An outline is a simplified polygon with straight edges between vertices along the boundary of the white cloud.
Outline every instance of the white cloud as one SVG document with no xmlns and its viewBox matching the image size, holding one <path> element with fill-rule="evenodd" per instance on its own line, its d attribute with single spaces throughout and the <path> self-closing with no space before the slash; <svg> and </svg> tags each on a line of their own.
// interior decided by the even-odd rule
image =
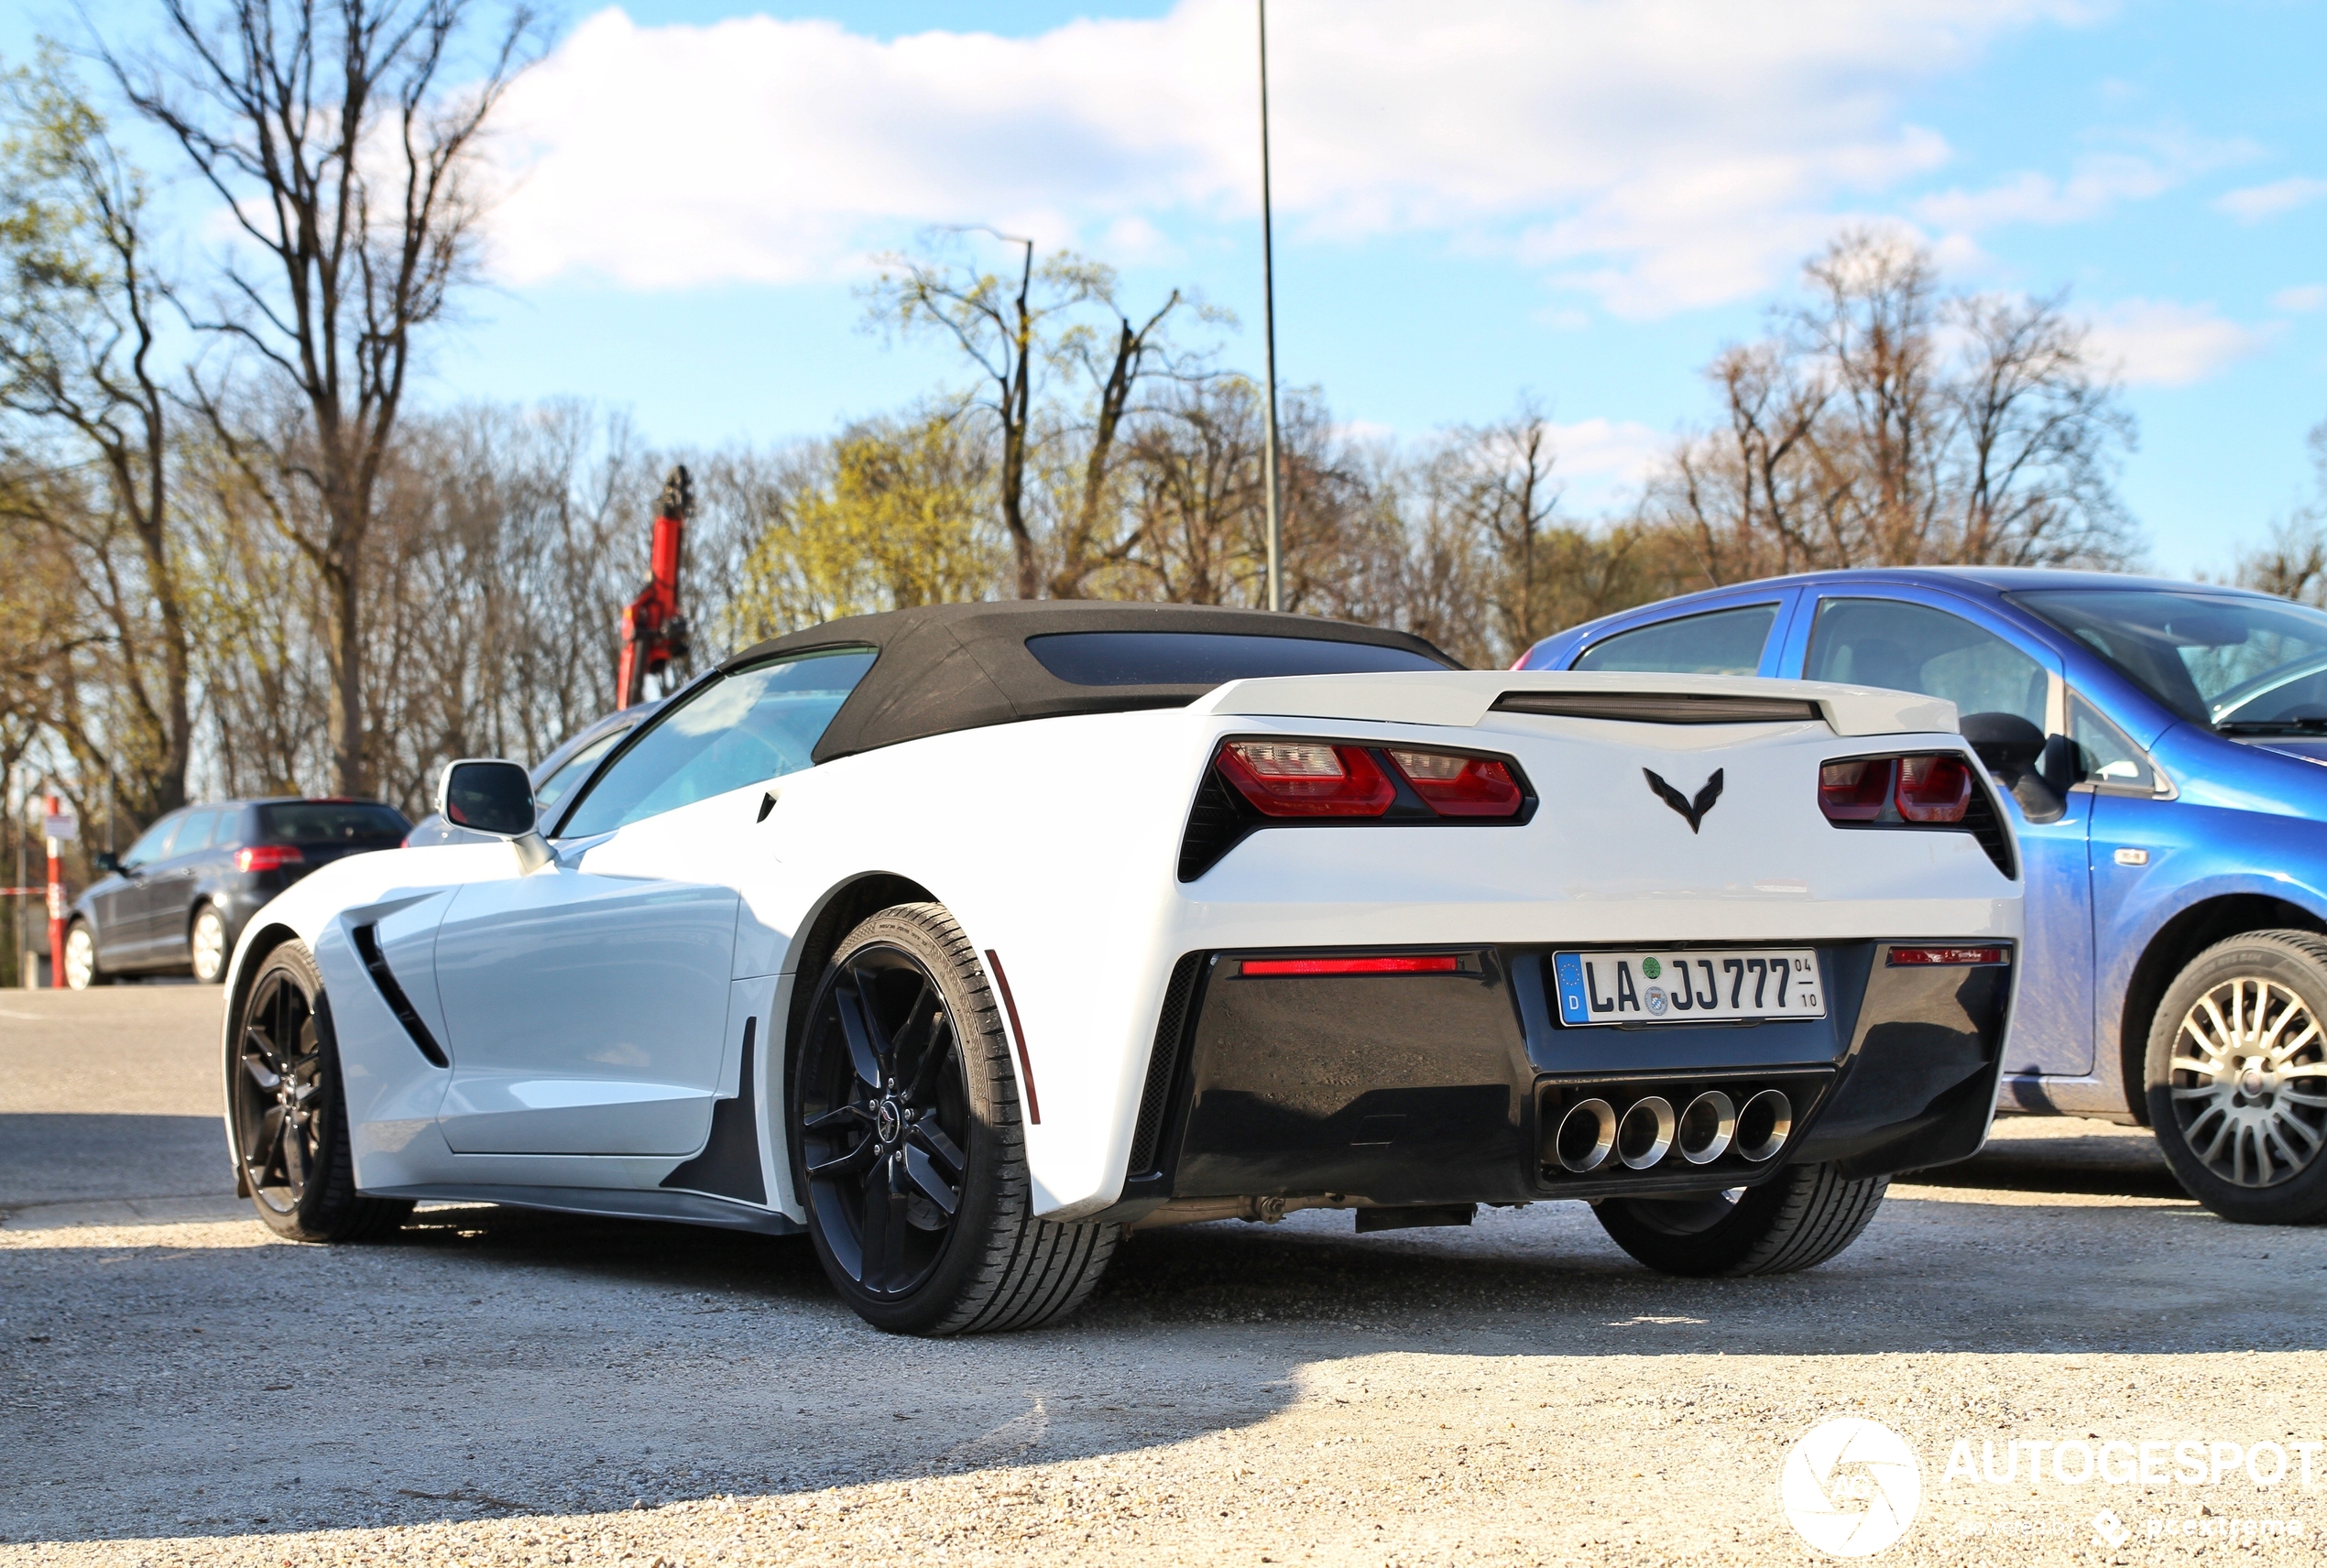
<svg viewBox="0 0 2327 1568">
<path fill-rule="evenodd" d="M 2206 379 L 2234 361 L 2260 348 L 2267 334 L 2222 317 L 2212 304 L 2190 305 L 2173 301 L 2129 299 L 2107 307 L 2092 320 L 2092 346 L 2103 359 L 2116 362 L 2128 384 L 2173 387 L 2186 386 Z"/>
<path fill-rule="evenodd" d="M 1915 202 L 1913 212 L 1925 221 L 1948 229 L 1972 233 L 2009 223 L 2060 224 L 2085 221 L 2103 214 L 2121 202 L 2151 199 L 2180 185 L 2197 174 L 2253 156 L 2254 147 L 2243 141 L 2200 142 L 2179 136 L 2150 137 L 2147 148 L 2092 153 L 2078 158 L 2066 180 L 2028 169 L 1983 190 L 1945 191 Z"/>
<path fill-rule="evenodd" d="M 1552 423 L 1550 429 L 1557 472 L 1563 478 L 1593 480 L 1610 487 L 1635 485 L 1644 479 L 1670 445 L 1670 440 L 1642 423 L 1595 418 L 1573 423 Z"/>
<path fill-rule="evenodd" d="M 2269 183 L 2232 191 L 2216 200 L 2215 207 L 2242 222 L 2251 223 L 2307 204 L 2327 194 L 2327 180 L 2294 177 Z"/>
<path fill-rule="evenodd" d="M 2291 287 L 2279 290 L 2271 297 L 2270 302 L 2274 309 L 2292 313 L 2310 313 L 2327 304 L 2327 285 L 2311 284 Z"/>
<path fill-rule="evenodd" d="M 1161 18 L 1076 21 L 1029 38 L 940 32 L 879 41 L 829 21 L 748 17 L 705 27 L 640 27 L 617 9 L 592 16 L 510 95 L 500 150 L 513 183 L 494 221 L 498 270 L 518 283 L 581 269 L 639 289 L 834 277 L 924 223 L 990 223 L 1054 243 L 1159 245 L 1169 222 L 1241 220 L 1258 204 L 1251 13 L 1246 0 L 1183 0 Z M 1832 230 L 1836 207 L 1865 202 L 1949 156 L 1939 136 L 1899 121 L 1896 104 L 1918 82 L 1969 63 L 1993 37 L 2044 20 L 2080 20 L 2073 0 L 1754 0 L 1708 7 L 1690 0 L 1469 0 L 1421 8 L 1405 0 L 1281 0 L 1271 14 L 1274 170 L 1281 222 L 1320 236 L 1422 231 L 1489 237 L 1635 316 L 1737 298 L 1769 284 Z"/>
</svg>

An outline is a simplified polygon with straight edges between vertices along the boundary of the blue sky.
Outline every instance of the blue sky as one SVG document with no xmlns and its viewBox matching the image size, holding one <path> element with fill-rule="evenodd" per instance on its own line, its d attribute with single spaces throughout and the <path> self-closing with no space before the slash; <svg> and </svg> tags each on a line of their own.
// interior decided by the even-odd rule
<svg viewBox="0 0 2327 1568">
<path fill-rule="evenodd" d="M 2142 438 L 2123 487 L 2162 571 L 2220 570 L 2306 489 L 2305 431 L 2327 413 L 2327 103 L 2316 89 L 2327 11 L 2277 0 L 2218 0 L 2203 6 L 2092 0 L 1795 0 L 1791 5 L 1628 0 L 1281 0 L 1272 8 L 1280 375 L 1323 387 L 1339 418 L 1403 436 L 1499 415 L 1531 389 L 1562 424 L 1575 507 L 1611 506 L 1671 433 L 1713 413 L 1698 371 L 1722 343 L 1754 333 L 1808 253 L 1849 222 L 1906 223 L 1934 245 L 1954 285 L 2070 296 L 2123 371 Z M 574 11 L 558 50 L 512 101 L 494 240 L 497 279 L 432 358 L 430 398 L 584 397 L 630 408 L 650 439 L 685 444 L 807 434 L 911 398 L 951 372 L 934 349 L 893 346 L 859 328 L 866 258 L 931 223 L 997 223 L 1118 264 L 1131 307 L 1189 286 L 1243 318 L 1229 360 L 1258 367 L 1259 274 L 1250 0 L 1116 5 L 897 3 L 833 6 L 638 0 L 618 11 Z M 0 49 L 21 54 L 23 20 L 0 27 Z"/>
</svg>

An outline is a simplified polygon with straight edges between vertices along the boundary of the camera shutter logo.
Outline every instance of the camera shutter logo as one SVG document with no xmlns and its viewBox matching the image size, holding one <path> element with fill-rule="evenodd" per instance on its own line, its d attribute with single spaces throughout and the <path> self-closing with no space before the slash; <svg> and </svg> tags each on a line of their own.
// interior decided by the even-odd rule
<svg viewBox="0 0 2327 1568">
<path fill-rule="evenodd" d="M 1880 1423 L 1858 1418 L 1841 1418 L 1823 1422 L 1804 1435 L 1787 1454 L 1780 1476 L 1780 1500 L 1789 1522 L 1812 1548 L 1838 1557 L 1865 1557 L 1884 1551 L 1906 1534 L 1918 1508 L 1921 1490 L 1919 1466 L 1912 1450 L 1899 1434 Z"/>
</svg>

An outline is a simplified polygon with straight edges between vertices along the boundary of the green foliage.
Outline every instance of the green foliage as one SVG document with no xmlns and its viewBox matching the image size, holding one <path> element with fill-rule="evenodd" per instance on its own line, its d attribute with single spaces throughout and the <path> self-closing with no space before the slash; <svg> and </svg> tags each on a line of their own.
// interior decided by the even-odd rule
<svg viewBox="0 0 2327 1568">
<path fill-rule="evenodd" d="M 762 529 L 745 558 L 743 582 L 727 613 L 733 643 L 740 644 L 845 615 L 929 604 L 989 598 L 1000 589 L 1005 561 L 991 522 L 992 472 L 986 443 L 966 430 L 957 413 L 940 411 L 858 425 L 816 451 L 790 482 L 762 492 Z"/>
</svg>

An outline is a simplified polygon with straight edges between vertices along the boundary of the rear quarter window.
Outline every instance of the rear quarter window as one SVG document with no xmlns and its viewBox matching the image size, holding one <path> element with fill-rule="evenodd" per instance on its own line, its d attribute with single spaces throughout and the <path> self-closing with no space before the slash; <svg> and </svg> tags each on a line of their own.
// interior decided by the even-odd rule
<svg viewBox="0 0 2327 1568">
<path fill-rule="evenodd" d="M 1751 676 L 1758 671 L 1764 648 L 1776 616 L 1777 605 L 1765 604 L 1708 612 L 1620 632 L 1593 645 L 1573 662 L 1575 670 Z"/>
</svg>

